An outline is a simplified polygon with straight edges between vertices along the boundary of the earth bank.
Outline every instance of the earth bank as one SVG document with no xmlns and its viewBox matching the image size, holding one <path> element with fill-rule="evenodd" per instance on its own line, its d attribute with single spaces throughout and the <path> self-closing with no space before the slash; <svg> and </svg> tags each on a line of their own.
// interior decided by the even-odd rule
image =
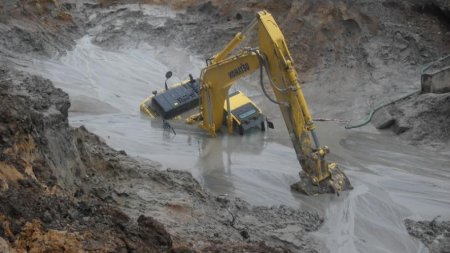
<svg viewBox="0 0 450 253">
<path fill-rule="evenodd" d="M 348 119 L 361 117 L 381 99 L 396 97 L 398 92 L 409 92 L 418 88 L 418 71 L 422 64 L 437 58 L 449 50 L 448 14 L 449 6 L 446 1 L 251 1 L 244 3 L 240 1 L 137 1 L 143 3 L 167 4 L 182 11 L 163 24 L 149 24 L 141 10 L 130 10 L 117 5 L 131 1 L 61 1 L 39 0 L 30 2 L 18 1 L 0 5 L 0 30 L 5 36 L 0 39 L 0 82 L 1 110 L 0 119 L 1 213 L 2 225 L 0 246 L 18 251 L 32 249 L 55 251 L 74 250 L 109 252 L 185 252 L 194 251 L 247 252 L 326 251 L 321 244 L 308 237 L 308 232 L 317 230 L 323 220 L 319 215 L 283 207 L 253 207 L 238 199 L 209 195 L 188 173 L 164 169 L 156 163 L 128 157 L 125 152 L 112 150 L 100 139 L 83 128 L 70 128 L 67 119 L 70 104 L 68 96 L 45 79 L 16 70 L 26 68 L 27 61 L 35 57 L 46 57 L 64 53 L 74 45 L 74 40 L 88 33 L 98 45 L 113 49 L 132 43 L 175 43 L 195 52 L 208 56 L 229 39 L 253 17 L 255 11 L 264 8 L 272 12 L 282 26 L 302 75 L 302 80 L 314 114 L 326 118 Z M 449 135 L 445 127 L 449 125 L 448 94 L 440 95 L 429 94 L 408 100 L 413 102 L 388 109 L 409 117 L 395 128 L 406 138 L 418 141 L 448 141 Z M 135 188 L 147 184 L 151 194 L 143 199 Z M 123 24 L 113 23 L 116 19 L 124 20 Z"/>
</svg>

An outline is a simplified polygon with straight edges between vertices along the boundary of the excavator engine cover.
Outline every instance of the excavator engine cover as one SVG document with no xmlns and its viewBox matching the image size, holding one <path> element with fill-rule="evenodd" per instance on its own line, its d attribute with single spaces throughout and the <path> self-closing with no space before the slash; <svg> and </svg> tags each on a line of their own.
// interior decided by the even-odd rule
<svg viewBox="0 0 450 253">
<path fill-rule="evenodd" d="M 200 84 L 198 79 L 187 82 L 182 85 L 171 88 L 165 91 L 155 95 L 152 100 L 150 105 L 151 109 L 160 115 L 163 119 L 169 119 L 174 117 L 195 107 L 199 105 L 199 90 Z"/>
</svg>

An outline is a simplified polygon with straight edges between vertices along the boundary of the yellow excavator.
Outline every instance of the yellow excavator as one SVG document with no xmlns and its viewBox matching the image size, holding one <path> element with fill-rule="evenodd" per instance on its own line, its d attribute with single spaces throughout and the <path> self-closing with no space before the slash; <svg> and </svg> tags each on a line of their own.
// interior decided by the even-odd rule
<svg viewBox="0 0 450 253">
<path fill-rule="evenodd" d="M 289 134 L 302 169 L 300 173 L 301 181 L 290 186 L 293 189 L 309 195 L 313 195 L 325 193 L 338 193 L 342 191 L 353 189 L 347 177 L 335 163 L 330 163 L 325 159 L 330 149 L 326 146 L 320 146 L 315 130 L 315 126 L 302 91 L 293 62 L 283 35 L 272 15 L 266 11 L 260 11 L 252 22 L 241 32 L 237 33 L 233 39 L 222 50 L 207 61 L 207 66 L 203 68 L 199 79 L 195 80 L 191 77 L 191 83 L 198 82 L 199 105 L 199 113 L 188 118 L 186 122 L 198 121 L 200 127 L 209 132 L 211 136 L 215 136 L 225 122 L 229 133 L 233 133 L 233 127 L 236 127 L 236 115 L 233 115 L 233 95 L 228 94 L 230 87 L 238 80 L 258 70 L 260 74 L 260 84 L 263 92 L 268 99 L 279 106 Z M 248 34 L 257 27 L 257 35 L 258 47 L 237 49 Z M 263 81 L 264 71 L 267 75 L 275 98 L 273 98 L 265 88 Z M 230 54 L 237 50 L 237 54 Z"/>
<path fill-rule="evenodd" d="M 338 193 L 344 190 L 352 189 L 350 182 L 344 173 L 338 168 L 337 164 L 327 162 L 326 157 L 329 152 L 329 148 L 325 146 L 320 146 L 315 130 L 315 126 L 302 91 L 293 62 L 283 35 L 272 15 L 266 11 L 259 11 L 255 18 L 243 32 L 237 33 L 233 39 L 226 45 L 224 49 L 208 60 L 209 65 L 202 70 L 200 78 L 200 126 L 214 136 L 221 127 L 224 119 L 223 109 L 225 104 L 229 104 L 229 89 L 237 80 L 259 70 L 261 87 L 268 99 L 279 106 L 296 153 L 303 171 L 300 173 L 301 181 L 291 186 L 294 189 L 310 195 L 333 192 Z M 257 40 L 259 44 L 257 48 L 243 48 L 236 54 L 230 55 L 255 27 L 257 28 Z M 265 70 L 275 97 L 270 96 L 263 83 L 263 74 Z M 228 113 L 226 120 L 229 133 L 233 131 L 232 116 Z"/>
</svg>

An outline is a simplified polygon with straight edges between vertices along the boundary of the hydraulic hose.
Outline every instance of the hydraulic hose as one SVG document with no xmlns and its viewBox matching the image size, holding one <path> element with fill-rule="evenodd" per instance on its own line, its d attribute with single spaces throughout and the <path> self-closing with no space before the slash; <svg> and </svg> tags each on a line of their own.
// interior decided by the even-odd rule
<svg viewBox="0 0 450 253">
<path fill-rule="evenodd" d="M 281 105 L 281 103 L 272 98 L 268 93 L 265 88 L 263 81 L 263 69 L 265 65 L 265 61 L 260 53 L 256 51 L 253 51 L 257 54 L 260 65 L 260 84 L 264 94 L 270 101 L 276 104 Z"/>
<path fill-rule="evenodd" d="M 374 108 L 369 114 L 365 121 L 362 122 L 354 125 L 349 125 L 350 122 L 349 121 L 345 127 L 345 129 L 349 129 L 358 128 L 366 125 L 370 122 L 371 122 L 373 115 L 379 110 L 384 107 L 394 103 L 398 101 L 402 100 L 414 95 L 420 92 L 420 90 L 416 90 L 418 91 L 415 91 L 406 95 L 394 100 L 380 105 Z"/>
</svg>

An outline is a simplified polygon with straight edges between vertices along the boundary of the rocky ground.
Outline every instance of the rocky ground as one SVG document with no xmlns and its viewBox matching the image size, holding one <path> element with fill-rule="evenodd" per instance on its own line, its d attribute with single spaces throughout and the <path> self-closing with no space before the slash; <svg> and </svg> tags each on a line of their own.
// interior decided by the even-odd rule
<svg viewBox="0 0 450 253">
<path fill-rule="evenodd" d="M 48 80 L 7 69 L 3 65 L 0 70 L 0 94 L 2 103 L 0 116 L 1 148 L 1 203 L 0 210 L 2 222 L 1 226 L 2 248 L 19 251 L 52 252 L 63 251 L 74 252 L 81 250 L 125 251 L 134 250 L 141 252 L 151 251 L 162 252 L 171 249 L 172 243 L 170 236 L 161 224 L 149 217 L 142 216 L 139 221 L 131 219 L 116 207 L 109 206 L 100 199 L 88 196 L 85 192 L 88 186 L 85 181 L 89 174 L 95 173 L 96 167 L 89 167 L 82 161 L 78 148 L 84 140 L 74 138 L 77 130 L 68 127 L 67 113 L 70 103 L 67 94 L 53 86 Z M 143 230 L 152 231 L 143 234 Z"/>
<path fill-rule="evenodd" d="M 207 194 L 189 173 L 163 169 L 155 162 L 137 160 L 110 148 L 100 139 L 83 128 L 70 128 L 67 118 L 70 102 L 68 96 L 45 79 L 15 69 L 26 67 L 28 61 L 34 58 L 60 55 L 74 46 L 74 40 L 86 34 L 91 35 L 96 44 L 112 49 L 131 44 L 174 44 L 208 57 L 253 18 L 255 10 L 268 9 L 280 23 L 296 61 L 313 114 L 320 117 L 342 119 L 361 118 L 379 102 L 419 89 L 419 71 L 422 65 L 450 52 L 449 4 L 446 0 L 374 1 L 268 1 L 169 1 L 134 1 L 17 0 L 0 3 L 0 166 L 0 248 L 2 252 L 19 251 L 76 252 L 80 250 L 95 252 L 303 252 L 326 251 L 321 244 L 311 239 L 308 232 L 317 230 L 323 221 L 319 215 L 286 207 L 253 207 L 241 200 Z M 408 139 L 420 141 L 449 141 L 449 94 L 427 94 L 408 99 L 385 109 L 394 117 L 403 117 L 394 123 L 394 130 Z M 121 4 L 131 3 L 169 5 L 180 11 L 175 16 L 161 23 L 147 20 L 141 8 L 125 8 Z M 433 236 L 422 228 L 422 223 L 406 222 L 411 234 L 425 239 L 424 243 L 433 250 L 436 244 L 447 243 L 433 230 Z M 439 233 L 448 238 L 448 231 Z M 429 227 L 431 223 L 422 222 Z"/>
<path fill-rule="evenodd" d="M 423 144 L 425 141 L 430 144 L 439 146 L 442 142 L 447 143 L 450 137 L 450 93 L 437 94 L 431 93 L 417 94 L 385 107 L 376 113 L 372 121 L 375 126 L 380 129 L 384 129 L 391 128 L 396 134 L 400 134 L 404 137 L 414 142 Z"/>
<path fill-rule="evenodd" d="M 410 235 L 411 235 L 421 240 L 429 249 L 430 253 L 441 253 L 450 252 L 450 222 L 437 221 L 436 219 L 429 221 L 414 221 L 409 219 L 405 220 L 405 224 Z"/>
</svg>

